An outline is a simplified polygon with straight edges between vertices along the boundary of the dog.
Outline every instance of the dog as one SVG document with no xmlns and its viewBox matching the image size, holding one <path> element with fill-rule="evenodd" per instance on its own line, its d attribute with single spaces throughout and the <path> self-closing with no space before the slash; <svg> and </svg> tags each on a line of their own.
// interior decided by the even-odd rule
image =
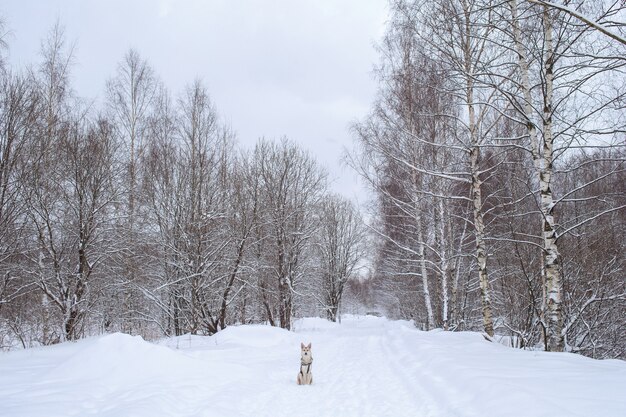
<svg viewBox="0 0 626 417">
<path fill-rule="evenodd" d="M 306 346 L 301 342 L 301 360 L 300 371 L 297 377 L 297 385 L 308 385 L 312 384 L 313 380 L 311 371 L 311 367 L 313 359 L 311 349 L 311 343 Z"/>
</svg>

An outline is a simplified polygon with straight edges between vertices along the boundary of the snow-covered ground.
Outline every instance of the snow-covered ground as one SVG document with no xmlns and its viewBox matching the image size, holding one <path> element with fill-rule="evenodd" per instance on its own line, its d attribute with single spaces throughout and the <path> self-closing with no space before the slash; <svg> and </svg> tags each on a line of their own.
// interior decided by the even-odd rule
<svg viewBox="0 0 626 417">
<path fill-rule="evenodd" d="M 598 361 L 571 354 L 554 354 L 516 350 L 486 341 L 477 333 L 420 332 L 406 322 L 396 322 L 374 317 L 346 317 L 340 325 L 317 319 L 305 319 L 297 322 L 295 332 L 259 325 L 231 327 L 211 337 L 186 336 L 164 340 L 158 344 L 148 343 L 137 337 L 115 334 L 49 347 L 0 354 L 0 416 L 214 416 L 288 416 L 292 417 L 315 416 L 394 416 L 444 416 L 621 417 L 626 416 L 626 362 L 615 360 Z M 297 386 L 295 382 L 299 366 L 300 341 L 312 342 L 314 386 Z"/>
</svg>

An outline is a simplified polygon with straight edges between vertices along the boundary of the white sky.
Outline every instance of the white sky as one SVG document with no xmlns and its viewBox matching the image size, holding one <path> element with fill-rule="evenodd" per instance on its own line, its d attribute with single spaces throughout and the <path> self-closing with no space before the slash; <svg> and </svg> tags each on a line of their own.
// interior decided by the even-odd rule
<svg viewBox="0 0 626 417">
<path fill-rule="evenodd" d="M 37 61 L 41 41 L 58 18 L 65 27 L 67 41 L 75 43 L 76 64 L 73 69 L 73 86 L 80 97 L 102 99 L 106 79 L 114 74 L 117 64 L 129 48 L 134 48 L 147 60 L 175 96 L 197 77 L 203 80 L 224 120 L 238 132 L 239 142 L 245 146 L 253 145 L 259 137 L 278 138 L 286 135 L 308 150 L 330 173 L 333 189 L 362 203 L 365 197 L 354 173 L 339 163 L 344 147 L 352 148 L 352 140 L 349 125 L 367 114 L 377 86 L 371 71 L 378 58 L 374 46 L 382 36 L 387 15 L 387 0 L 227 0 L 11 0 L 0 3 L 0 13 L 9 30 L 9 60 L 13 65 L 24 66 Z"/>
</svg>

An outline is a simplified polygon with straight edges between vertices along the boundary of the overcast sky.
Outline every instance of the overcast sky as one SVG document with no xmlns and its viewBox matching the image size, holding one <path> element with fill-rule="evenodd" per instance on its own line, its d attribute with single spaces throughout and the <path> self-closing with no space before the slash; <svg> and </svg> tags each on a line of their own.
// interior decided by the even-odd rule
<svg viewBox="0 0 626 417">
<path fill-rule="evenodd" d="M 371 71 L 378 58 L 374 46 L 382 36 L 387 15 L 387 0 L 48 0 L 15 0 L 0 2 L 0 13 L 9 31 L 9 60 L 13 65 L 24 66 L 37 61 L 42 39 L 58 19 L 65 28 L 67 41 L 75 44 L 76 64 L 73 69 L 73 85 L 79 96 L 102 100 L 106 80 L 114 74 L 117 64 L 129 48 L 134 48 L 148 61 L 174 95 L 197 77 L 205 82 L 222 117 L 237 131 L 239 143 L 250 147 L 259 137 L 278 138 L 286 135 L 308 150 L 330 173 L 334 190 L 363 203 L 364 194 L 353 172 L 339 163 L 344 148 L 353 146 L 349 125 L 367 114 L 377 87 Z"/>
</svg>

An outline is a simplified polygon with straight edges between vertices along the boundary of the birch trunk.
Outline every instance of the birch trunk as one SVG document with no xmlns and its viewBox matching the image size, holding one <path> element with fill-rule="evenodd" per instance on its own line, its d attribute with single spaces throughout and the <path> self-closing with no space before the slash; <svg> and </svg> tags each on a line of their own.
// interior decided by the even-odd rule
<svg viewBox="0 0 626 417">
<path fill-rule="evenodd" d="M 476 244 L 476 259 L 477 259 L 484 330 L 490 336 L 494 335 L 487 267 L 487 254 L 485 241 L 484 222 L 482 208 L 482 180 L 480 179 L 479 160 L 479 150 L 475 111 L 473 101 L 473 81 L 468 76 L 467 89 L 467 98 L 471 146 L 470 153 L 471 188 L 474 228 Z"/>
<path fill-rule="evenodd" d="M 471 194 L 473 209 L 473 216 L 476 245 L 476 256 L 478 268 L 484 330 L 490 336 L 494 335 L 487 267 L 487 257 L 482 206 L 482 182 L 480 178 L 479 161 L 480 146 L 478 134 L 478 127 L 474 97 L 474 68 L 472 63 L 473 55 L 478 52 L 473 49 L 472 41 L 475 36 L 472 31 L 470 4 L 464 1 L 463 6 L 465 18 L 465 28 L 464 39 L 462 40 L 466 81 L 466 98 L 468 113 L 468 123 L 470 138 L 470 148 Z"/>
<path fill-rule="evenodd" d="M 421 211 L 419 202 L 420 196 L 423 186 L 421 175 L 417 170 L 412 170 L 411 173 L 413 188 L 413 200 L 414 220 L 416 224 L 417 251 L 423 290 L 424 302 L 427 312 L 427 329 L 432 330 L 435 326 L 435 322 L 428 281 L 428 271 L 426 263 L 426 255 L 424 241 Z M 412 78 L 406 77 L 404 86 L 407 90 L 403 92 L 406 97 L 404 117 L 408 122 L 411 137 L 418 136 L 415 122 L 413 118 Z M 418 166 L 421 159 L 424 158 L 418 142 L 414 142 L 412 149 L 412 163 Z M 405 75 L 410 73 L 411 65 L 411 50 L 406 50 L 404 56 L 404 66 L 407 71 Z"/>
<path fill-rule="evenodd" d="M 458 301 L 459 288 L 461 257 L 457 255 L 463 253 L 463 245 L 465 241 L 465 235 L 466 237 L 468 223 L 464 222 L 463 229 L 459 241 L 456 258 L 452 273 L 453 273 L 452 292 L 451 307 L 451 311 L 450 315 L 455 329 L 461 324 L 461 320 L 459 312 Z M 449 230 L 451 230 L 451 225 L 449 225 Z M 450 222 L 450 216 L 447 221 Z"/>
<path fill-rule="evenodd" d="M 440 222 L 439 232 L 440 234 L 439 239 L 440 245 L 441 267 L 441 279 L 442 301 L 442 318 L 444 330 L 448 330 L 449 324 L 449 308 L 448 285 L 449 265 L 447 249 L 446 231 L 445 228 L 446 224 L 445 220 L 445 210 L 443 200 L 439 199 L 438 206 Z"/>
<path fill-rule="evenodd" d="M 474 145 L 470 153 L 471 167 L 472 185 L 473 217 L 474 221 L 476 245 L 476 256 L 478 268 L 484 330 L 490 336 L 494 335 L 489 286 L 488 282 L 487 259 L 487 255 L 484 234 L 484 223 L 482 209 L 482 198 L 481 181 L 479 177 L 478 162 L 478 147 Z"/>
<path fill-rule="evenodd" d="M 559 253 L 556 240 L 555 223 L 553 211 L 554 207 L 554 200 L 551 188 L 551 182 L 553 171 L 553 134 L 552 130 L 554 53 L 552 41 L 552 25 L 548 7 L 544 5 L 543 16 L 544 44 L 544 104 L 542 121 L 543 127 L 543 136 L 539 138 L 536 127 L 532 120 L 532 99 L 529 75 L 529 68 L 521 37 L 519 25 L 517 0 L 510 0 L 510 5 L 514 37 L 522 81 L 522 89 L 524 96 L 523 110 L 529 136 L 534 167 L 538 175 L 540 190 L 540 206 L 543 227 L 542 278 L 545 278 L 543 304 L 544 324 L 546 331 L 545 347 L 549 351 L 562 351 L 564 346 L 561 304 L 561 272 L 559 264 Z"/>
<path fill-rule="evenodd" d="M 554 53 L 552 41 L 552 24 L 548 6 L 544 6 L 543 18 L 544 36 L 544 56 L 545 86 L 543 118 L 543 162 L 539 172 L 541 205 L 541 210 L 543 217 L 543 236 L 544 246 L 543 257 L 546 274 L 546 288 L 547 298 L 546 302 L 547 336 L 547 346 L 549 351 L 563 351 L 564 345 L 564 340 L 562 332 L 563 326 L 561 294 L 561 272 L 559 262 L 559 253 L 556 240 L 555 222 L 553 213 L 554 201 L 551 186 L 551 182 L 553 171 L 553 134 L 552 130 Z"/>
<path fill-rule="evenodd" d="M 426 265 L 424 242 L 421 220 L 420 216 L 416 215 L 418 250 L 418 254 L 420 266 L 424 298 L 427 311 L 427 330 L 433 330 L 435 322 L 434 317 L 431 299 L 428 283 L 428 271 Z"/>
</svg>

